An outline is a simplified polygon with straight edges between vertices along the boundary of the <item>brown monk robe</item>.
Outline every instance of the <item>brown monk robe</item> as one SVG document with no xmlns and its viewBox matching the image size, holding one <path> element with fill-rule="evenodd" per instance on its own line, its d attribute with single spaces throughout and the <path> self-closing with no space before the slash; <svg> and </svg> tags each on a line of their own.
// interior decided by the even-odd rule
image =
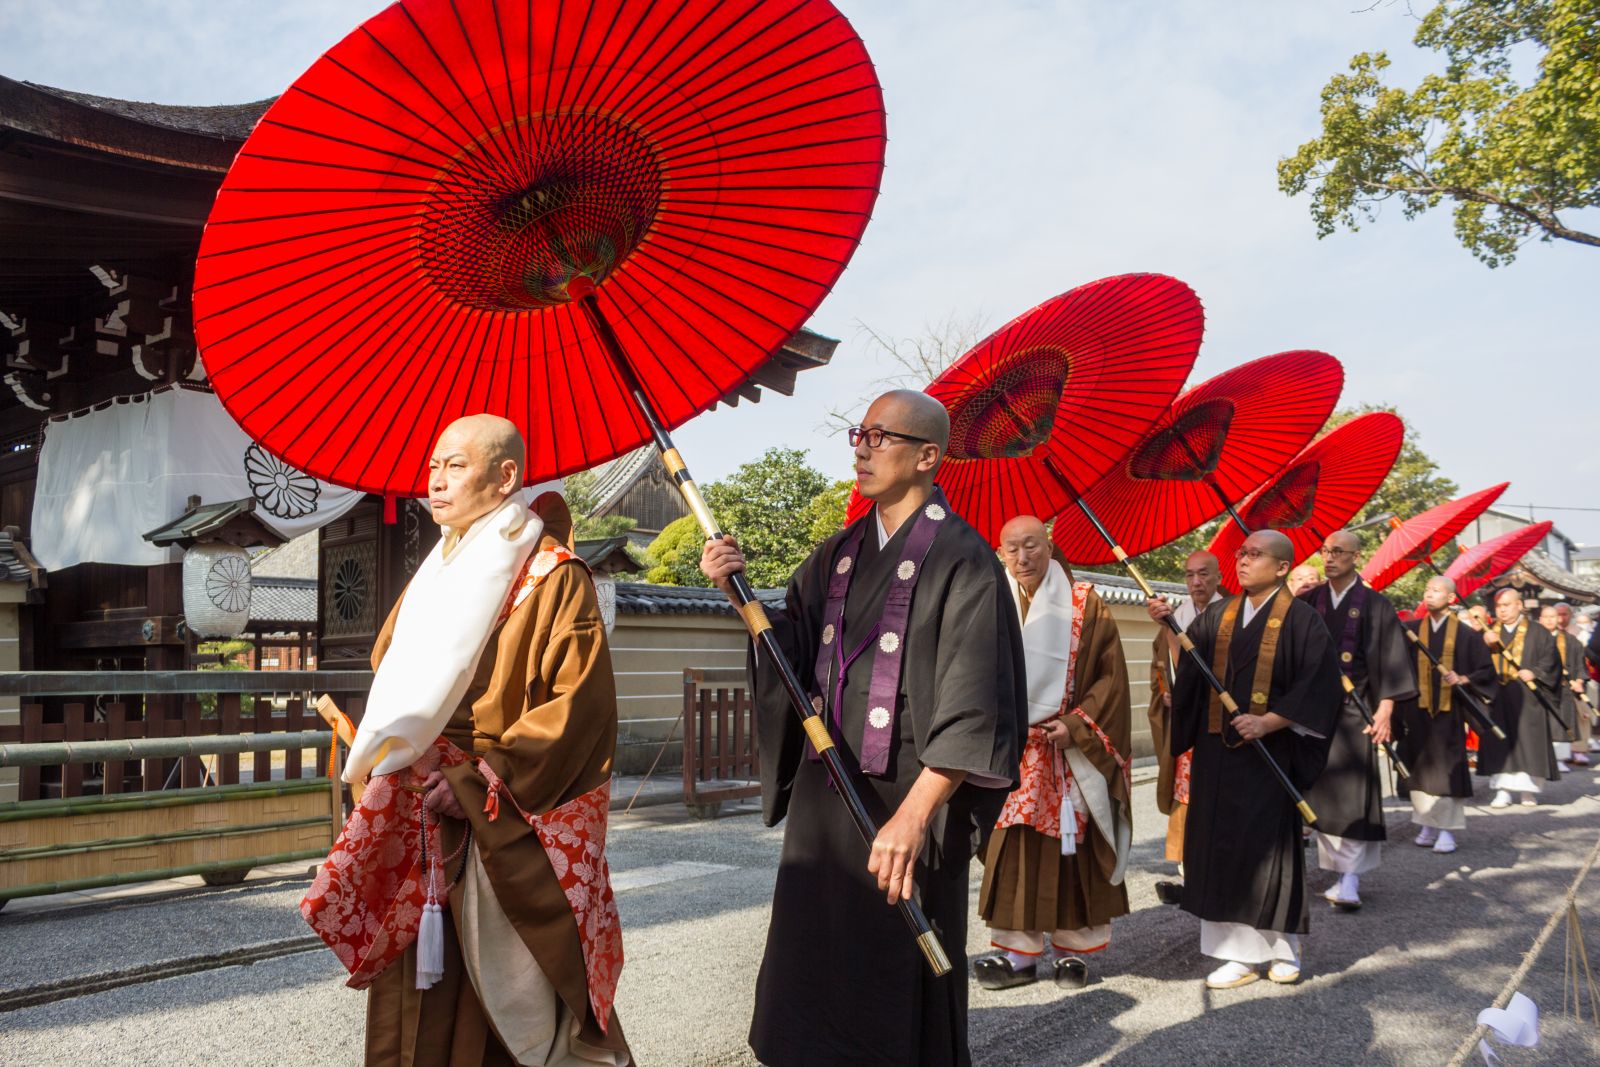
<svg viewBox="0 0 1600 1067">
<path fill-rule="evenodd" d="M 1171 722 L 1171 688 L 1181 650 L 1165 624 L 1159 624 L 1152 645 L 1149 678 L 1150 701 L 1147 711 L 1155 753 L 1158 760 L 1157 809 L 1169 819 L 1163 858 L 1170 862 L 1182 864 L 1184 827 L 1189 795 L 1192 753 L 1172 754 L 1170 750 Z M 1185 560 L 1184 581 L 1189 596 L 1179 601 L 1172 611 L 1180 630 L 1185 630 L 1206 607 L 1220 598 L 1220 565 L 1212 552 L 1196 551 Z M 1163 903 L 1176 904 L 1181 900 L 1181 882 L 1157 881 L 1155 890 Z"/>
<path fill-rule="evenodd" d="M 1027 671 L 1030 727 L 1022 761 L 1022 783 L 1008 798 L 984 855 L 985 872 L 979 896 L 979 913 L 991 928 L 991 942 L 1003 954 L 978 961 L 974 970 L 981 985 L 1001 989 L 1035 980 L 1047 940 L 1059 955 L 1052 970 L 1059 985 L 1075 986 L 1087 979 L 1087 966 L 1067 954 L 1097 952 L 1109 945 L 1111 920 L 1130 911 L 1123 875 L 1131 834 L 1131 791 L 1127 768 L 1131 742 L 1131 696 L 1120 636 L 1109 610 L 1089 582 L 1073 582 L 1068 572 L 1050 556 L 1050 543 L 1042 523 L 1024 515 L 1002 529 L 1001 554 L 1021 620 Z"/>
<path fill-rule="evenodd" d="M 592 582 L 581 561 L 562 561 L 492 633 L 466 695 L 442 735 L 472 757 L 484 757 L 526 812 L 543 814 L 597 787 L 609 778 L 617 731 L 615 687 L 605 632 Z M 574 914 L 533 828 L 505 805 L 494 822 L 483 814 L 488 786 L 472 761 L 444 771 L 471 824 L 472 840 L 500 906 L 558 995 L 563 1031 L 574 1016 L 583 1020 L 569 1056 L 581 1062 L 629 1063 L 630 1057 L 619 1020 L 613 1012 L 603 1033 L 591 1007 L 583 951 Z M 452 887 L 446 924 L 443 979 L 426 991 L 415 989 L 416 945 L 372 982 L 368 1004 L 366 1063 L 412 1066 L 515 1063 L 491 1026 L 461 959 L 464 878 Z M 572 522 L 565 501 L 549 493 L 535 507 L 546 524 L 537 552 L 571 544 Z M 443 854 L 453 856 L 462 843 L 467 824 L 449 817 L 440 819 Z M 379 635 L 373 654 L 374 669 L 386 653 L 399 608 L 398 603 Z M 444 877 L 453 879 L 466 857 L 451 863 Z M 554 1060 L 565 1042 L 558 1034 Z M 595 1059 L 601 1049 L 615 1054 Z"/>
</svg>

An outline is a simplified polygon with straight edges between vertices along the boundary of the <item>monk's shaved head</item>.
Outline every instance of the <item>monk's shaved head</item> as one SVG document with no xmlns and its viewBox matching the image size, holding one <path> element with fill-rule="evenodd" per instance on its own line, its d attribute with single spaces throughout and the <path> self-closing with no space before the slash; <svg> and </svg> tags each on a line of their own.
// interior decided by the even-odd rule
<svg viewBox="0 0 1600 1067">
<path fill-rule="evenodd" d="M 441 445 L 450 437 L 456 444 L 468 444 L 492 468 L 508 460 L 516 464 L 519 482 L 526 466 L 526 448 L 521 433 L 512 421 L 486 412 L 460 418 L 451 423 L 441 435 Z"/>
<path fill-rule="evenodd" d="M 1292 541 L 1284 534 L 1275 530 L 1265 529 L 1251 534 L 1245 541 L 1246 546 L 1255 547 L 1265 554 L 1279 561 L 1292 564 L 1294 559 L 1294 547 Z"/>
<path fill-rule="evenodd" d="M 1333 533 L 1328 536 L 1325 543 L 1345 549 L 1353 553 L 1359 551 L 1361 546 L 1359 537 L 1353 532 L 1346 530 L 1341 530 Z"/>
<path fill-rule="evenodd" d="M 936 444 L 942 456 L 948 447 L 950 424 L 948 412 L 941 403 L 924 392 L 901 389 L 883 393 L 871 406 L 876 410 L 881 410 L 886 423 L 892 419 L 895 423 L 893 428 Z"/>
<path fill-rule="evenodd" d="M 1010 539 L 1018 539 L 1030 537 L 1041 539 L 1046 539 L 1048 535 L 1045 524 L 1039 518 L 1029 515 L 1021 515 L 1010 520 L 1002 528 L 1000 535 L 1002 543 Z"/>
</svg>

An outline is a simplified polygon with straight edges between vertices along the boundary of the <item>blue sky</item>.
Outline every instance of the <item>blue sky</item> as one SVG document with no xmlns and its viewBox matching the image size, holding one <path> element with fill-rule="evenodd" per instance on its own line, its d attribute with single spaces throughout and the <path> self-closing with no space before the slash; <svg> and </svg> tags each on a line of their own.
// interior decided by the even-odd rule
<svg viewBox="0 0 1600 1067">
<path fill-rule="evenodd" d="M 1112 273 L 1155 270 L 1186 280 L 1205 301 L 1208 327 L 1195 381 L 1263 354 L 1299 347 L 1329 350 L 1346 364 L 1345 402 L 1393 403 L 1464 492 L 1512 479 L 1501 505 L 1585 506 L 1596 511 L 1536 511 L 1579 541 L 1600 543 L 1600 453 L 1594 400 L 1600 318 L 1600 251 L 1562 244 L 1530 246 L 1512 266 L 1489 271 L 1455 243 L 1447 212 L 1406 223 L 1396 209 L 1361 232 L 1317 240 L 1305 205 L 1276 191 L 1275 162 L 1316 132 L 1319 89 L 1356 51 L 1389 49 L 1395 82 L 1410 85 L 1432 60 L 1409 45 L 1416 24 L 1401 3 L 1362 13 L 1358 0 L 1092 3 L 1087 0 L 836 0 L 866 42 L 885 88 L 890 142 L 882 195 L 860 251 L 810 325 L 843 341 L 832 367 L 801 376 L 798 393 L 704 416 L 676 435 L 697 476 L 709 481 L 773 443 L 810 449 L 818 467 L 847 476 L 845 443 L 819 428 L 828 408 L 854 399 L 886 371 L 859 326 L 903 338 L 946 316 L 982 314 L 991 328 L 1057 292 Z M 233 103 L 277 94 L 337 38 L 382 5 L 354 0 L 281 0 L 272 4 L 186 0 L 11 0 L 0 8 L 4 74 L 91 93 L 173 103 Z"/>
</svg>

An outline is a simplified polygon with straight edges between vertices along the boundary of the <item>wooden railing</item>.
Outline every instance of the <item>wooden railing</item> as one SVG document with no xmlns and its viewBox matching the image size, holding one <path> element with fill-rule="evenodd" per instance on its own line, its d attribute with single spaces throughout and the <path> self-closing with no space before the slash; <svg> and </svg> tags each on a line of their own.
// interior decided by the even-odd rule
<svg viewBox="0 0 1600 1067">
<path fill-rule="evenodd" d="M 0 674 L 0 695 L 20 698 L 20 725 L 0 726 L 0 744 L 64 742 L 322 731 L 327 727 L 310 706 L 316 695 L 330 692 L 353 720 L 358 720 L 373 675 L 363 671 L 185 671 L 181 672 L 25 672 Z M 285 746 L 282 750 L 253 752 L 243 767 L 239 753 L 217 754 L 211 762 L 197 756 L 20 767 L 17 799 L 22 802 L 180 788 L 316 778 L 327 774 L 317 758 L 305 758 L 303 749 Z"/>
<path fill-rule="evenodd" d="M 684 670 L 684 713 L 685 730 L 683 764 L 684 801 L 691 813 L 702 816 L 714 815 L 723 801 L 759 795 L 759 763 L 754 726 L 754 710 L 747 687 L 746 672 L 741 668 L 692 668 Z"/>
<path fill-rule="evenodd" d="M 0 805 L 0 907 L 8 899 L 196 874 L 212 885 L 237 882 L 253 867 L 322 856 L 343 821 L 342 793 L 323 761 L 333 734 L 309 705 L 321 693 L 330 693 L 357 720 L 372 677 L 369 672 L 285 671 L 255 672 L 193 671 L 185 672 L 27 672 L 0 675 L 0 694 L 21 700 L 21 725 L 0 727 L 0 766 L 17 769 L 21 799 Z"/>
</svg>

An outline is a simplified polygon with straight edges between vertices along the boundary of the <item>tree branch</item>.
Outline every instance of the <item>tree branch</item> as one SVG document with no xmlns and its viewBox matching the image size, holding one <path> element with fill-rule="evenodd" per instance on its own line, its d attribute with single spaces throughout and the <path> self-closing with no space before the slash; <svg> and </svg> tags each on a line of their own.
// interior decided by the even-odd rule
<svg viewBox="0 0 1600 1067">
<path fill-rule="evenodd" d="M 1600 247 L 1600 236 L 1572 229 L 1562 224 L 1553 212 L 1542 212 L 1512 200 L 1467 187 L 1428 183 L 1411 186 L 1376 181 L 1369 179 L 1357 179 L 1365 189 L 1391 193 L 1420 195 L 1442 195 L 1458 200 L 1494 206 L 1523 219 L 1553 237 L 1593 247 Z"/>
</svg>

